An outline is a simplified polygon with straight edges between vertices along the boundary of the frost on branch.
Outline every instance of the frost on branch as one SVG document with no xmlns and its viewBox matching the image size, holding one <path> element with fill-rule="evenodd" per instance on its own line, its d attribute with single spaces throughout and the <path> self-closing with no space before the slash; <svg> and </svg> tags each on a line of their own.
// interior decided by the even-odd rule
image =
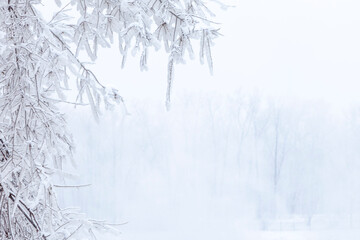
<svg viewBox="0 0 360 240">
<path fill-rule="evenodd" d="M 101 222 L 91 221 L 75 213 L 63 210 L 58 206 L 53 188 L 54 177 L 63 175 L 62 168 L 64 161 L 72 160 L 73 145 L 70 134 L 66 131 L 66 122 L 63 115 L 57 108 L 58 103 L 67 103 L 67 93 L 73 85 L 77 87 L 77 97 L 74 104 L 90 105 L 96 119 L 102 106 L 108 109 L 123 101 L 117 90 L 104 86 L 95 75 L 79 57 L 83 50 L 94 62 L 99 47 L 108 47 L 117 39 L 122 58 L 123 67 L 129 50 L 133 55 L 140 53 L 140 69 L 146 69 L 149 47 L 159 48 L 163 44 L 169 55 L 168 75 L 167 106 L 170 102 L 170 92 L 173 78 L 174 64 L 185 62 L 185 52 L 193 59 L 192 42 L 197 39 L 200 44 L 200 61 L 206 58 L 211 71 L 212 63 L 210 48 L 213 40 L 218 34 L 218 30 L 213 27 L 214 23 L 208 19 L 213 15 L 208 9 L 206 1 L 196 0 L 171 1 L 167 0 L 129 1 L 121 0 L 73 0 L 67 1 L 53 0 L 60 8 L 50 21 L 45 21 L 36 8 L 37 4 L 46 4 L 45 0 L 9 0 L 0 2 L 0 186 L 0 239 L 95 239 L 94 230 L 99 229 L 109 230 L 109 226 Z M 73 13 L 72 8 L 77 8 L 77 15 Z"/>
<path fill-rule="evenodd" d="M 168 74 L 168 84 L 171 85 L 173 73 L 173 64 L 178 63 L 185 63 L 185 55 L 187 52 L 191 59 L 195 56 L 192 45 L 195 39 L 200 43 L 200 60 L 202 63 L 205 55 L 211 72 L 213 66 L 210 48 L 212 44 L 212 40 L 219 35 L 216 24 L 210 19 L 213 15 L 207 6 L 210 1 L 196 0 L 180 0 L 176 1 L 164 0 L 140 0 L 130 1 L 102 0 L 94 1 L 73 0 L 71 4 L 76 4 L 81 16 L 75 27 L 75 40 L 77 53 L 82 49 L 86 50 L 88 55 L 93 59 L 96 58 L 98 46 L 105 47 L 110 45 L 114 40 L 116 35 L 118 41 L 119 49 L 123 56 L 122 67 L 125 63 L 129 50 L 133 56 L 139 52 L 140 58 L 140 70 L 147 69 L 148 48 L 153 47 L 158 50 L 162 44 L 169 55 Z M 170 100 L 170 92 L 171 87 L 168 87 L 167 100 L 168 104 Z"/>
</svg>

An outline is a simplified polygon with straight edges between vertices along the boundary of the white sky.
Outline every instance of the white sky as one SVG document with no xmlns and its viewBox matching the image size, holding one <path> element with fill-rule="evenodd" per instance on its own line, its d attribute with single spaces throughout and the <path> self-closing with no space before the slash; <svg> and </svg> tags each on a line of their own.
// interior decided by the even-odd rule
<svg viewBox="0 0 360 240">
<path fill-rule="evenodd" d="M 186 65 L 178 65 L 175 70 L 175 81 L 173 90 L 174 98 L 185 91 L 194 93 L 211 91 L 225 93 L 240 90 L 250 92 L 254 89 L 263 94 L 278 97 L 293 97 L 309 100 L 321 100 L 340 106 L 359 101 L 358 93 L 360 76 L 360 1 L 355 0 L 239 0 L 230 3 L 237 7 L 222 11 L 217 11 L 216 21 L 222 23 L 221 31 L 224 36 L 216 40 L 213 50 L 214 66 L 214 76 L 210 76 L 206 65 L 200 66 L 198 57 L 193 61 L 188 61 Z M 94 68 L 100 78 L 104 78 L 105 82 L 117 87 L 125 98 L 138 98 L 147 97 L 154 98 L 164 101 L 166 85 L 166 78 L 167 56 L 160 52 L 151 54 L 149 58 L 149 71 L 141 73 L 138 66 L 138 58 L 130 58 L 124 70 L 120 70 L 121 59 L 114 45 L 114 49 L 104 51 L 100 56 Z"/>
<path fill-rule="evenodd" d="M 318 100 L 328 102 L 340 108 L 349 104 L 360 103 L 358 93 L 360 86 L 360 0 L 235 0 L 226 2 L 236 7 L 223 11 L 215 8 L 217 16 L 214 21 L 221 22 L 221 32 L 224 36 L 216 40 L 212 53 L 214 60 L 214 75 L 210 76 L 207 65 L 200 65 L 198 55 L 194 61 L 188 61 L 186 65 L 177 65 L 175 69 L 175 79 L 173 91 L 173 98 L 182 97 L 184 92 L 196 94 L 200 92 L 230 93 L 239 91 L 252 93 L 254 90 L 260 94 L 283 98 L 294 98 L 302 100 Z M 165 102 L 167 67 L 167 55 L 161 51 L 152 53 L 149 58 L 149 70 L 145 72 L 139 72 L 138 58 L 129 56 L 125 69 L 120 69 L 121 59 L 116 43 L 113 48 L 102 51 L 93 69 L 106 85 L 111 85 L 119 89 L 121 94 L 127 99 L 150 98 Z M 44 15 L 48 15 L 51 11 L 46 11 Z"/>
</svg>

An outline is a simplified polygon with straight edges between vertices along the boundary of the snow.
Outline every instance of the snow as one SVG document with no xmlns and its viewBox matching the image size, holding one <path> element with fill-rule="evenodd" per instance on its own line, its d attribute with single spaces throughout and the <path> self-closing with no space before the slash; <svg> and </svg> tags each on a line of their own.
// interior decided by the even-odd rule
<svg viewBox="0 0 360 240">
<path fill-rule="evenodd" d="M 90 187 L 75 189 L 59 189 L 60 202 L 65 206 L 78 206 L 92 218 L 103 219 L 113 223 L 127 223 L 118 227 L 121 232 L 120 239 L 211 239 L 315 239 L 358 239 L 360 227 L 358 159 L 360 154 L 356 142 L 359 126 L 357 111 L 353 107 L 341 115 L 330 106 L 320 102 L 289 102 L 280 104 L 257 95 L 249 96 L 239 94 L 233 95 L 178 95 L 171 111 L 167 112 L 163 102 L 149 99 L 127 100 L 128 116 L 122 108 L 117 108 L 112 112 L 104 112 L 99 123 L 89 120 L 89 110 L 83 109 L 70 110 L 70 129 L 74 134 L 77 150 L 75 157 L 78 161 L 79 178 L 65 183 L 71 185 L 91 183 Z M 281 112 L 278 130 L 278 155 L 282 162 L 276 195 L 273 189 L 273 157 L 276 121 L 275 112 Z"/>
<path fill-rule="evenodd" d="M 2 9 L 0 30 L 2 71 L 4 79 L 1 85 L 0 139 L 6 141 L 2 146 L 12 153 L 4 155 L 1 176 L 1 196 L 17 196 L 3 207 L 8 210 L 13 207 L 9 220 L 26 225 L 32 223 L 36 230 L 29 228 L 31 235 L 61 229 L 56 238 L 71 236 L 81 238 L 78 228 L 91 237 L 93 229 L 104 224 L 86 219 L 104 219 L 111 223 L 127 223 L 119 226 L 123 239 L 339 239 L 359 239 L 360 219 L 360 153 L 359 149 L 360 119 L 358 88 L 360 57 L 358 22 L 358 0 L 283 1 L 242 0 L 235 3 L 240 7 L 220 13 L 215 21 L 223 22 L 220 33 L 224 34 L 212 49 L 213 42 L 219 35 L 217 23 L 203 19 L 212 16 L 201 1 L 103 1 L 99 2 L 72 0 L 79 11 L 65 9 L 54 18 L 47 16 L 45 21 L 36 11 L 24 15 L 32 1 Z M 61 112 L 66 112 L 70 132 L 74 134 L 76 169 L 63 159 L 70 160 L 72 145 Z M 138 59 L 127 59 L 127 71 L 119 72 L 122 56 L 124 64 L 127 51 L 140 54 L 140 70 L 151 69 L 146 73 L 140 73 Z M 197 63 L 180 65 L 198 51 L 201 64 L 206 60 L 213 78 Z M 79 207 L 84 215 L 61 213 L 56 206 L 53 189 L 57 192 L 60 208 Z M 16 212 L 19 205 L 32 207 L 39 224 Z M 98 44 L 104 48 L 114 41 L 113 34 L 118 35 L 120 51 L 98 49 Z M 82 103 L 75 109 L 64 106 L 65 96 Z M 70 178 L 51 177 L 63 167 Z M 2 225 L 1 234 L 11 232 L 11 223 Z M 99 239 L 119 239 L 98 231 Z M 36 8 L 46 16 L 51 12 L 43 5 Z M 89 58 L 94 61 L 98 55 L 98 62 L 93 66 L 82 61 Z M 165 45 L 165 52 L 155 53 L 161 44 Z M 24 232 L 19 231 L 14 238 L 22 240 Z M 65 92 L 68 87 L 76 89 L 80 92 Z M 87 103 L 98 122 L 93 121 Z M 52 208 L 41 208 L 51 203 Z M 69 20 L 66 12 L 75 19 Z M 50 218 L 55 225 L 48 225 Z"/>
</svg>

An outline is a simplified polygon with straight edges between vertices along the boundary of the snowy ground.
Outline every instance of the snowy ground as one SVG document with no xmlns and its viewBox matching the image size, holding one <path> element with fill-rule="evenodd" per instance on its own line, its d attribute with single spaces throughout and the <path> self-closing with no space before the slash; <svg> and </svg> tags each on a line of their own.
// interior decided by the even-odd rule
<svg viewBox="0 0 360 240">
<path fill-rule="evenodd" d="M 117 236 L 101 236 L 105 239 L 113 240 L 117 239 L 136 240 L 190 240 L 194 239 L 209 240 L 297 240 L 360 240 L 360 226 L 348 226 L 349 222 L 343 222 L 343 220 L 331 218 L 324 216 L 315 216 L 314 219 L 315 220 L 310 229 L 306 222 L 306 218 L 294 217 L 290 219 L 284 219 L 268 222 L 267 225 L 268 230 L 259 230 L 258 220 L 252 220 L 232 221 L 223 217 L 224 218 L 211 221 L 197 222 L 190 217 L 187 222 L 182 222 L 177 225 L 167 225 L 167 229 L 163 228 L 154 222 L 149 222 L 149 228 L 144 227 L 143 223 L 135 222 L 126 224 L 121 227 L 122 231 L 121 235 Z M 139 231 L 140 227 L 143 230 Z"/>
<path fill-rule="evenodd" d="M 209 229 L 206 231 L 181 231 L 177 232 L 171 231 L 151 232 L 153 231 L 145 232 L 125 232 L 119 236 L 113 237 L 109 236 L 107 239 L 111 240 L 116 239 L 139 240 L 179 240 L 190 240 L 194 239 L 209 240 L 276 240 L 359 240 L 360 236 L 360 230 L 334 230 L 312 231 L 239 231 L 231 232 L 224 230 L 219 230 Z"/>
</svg>

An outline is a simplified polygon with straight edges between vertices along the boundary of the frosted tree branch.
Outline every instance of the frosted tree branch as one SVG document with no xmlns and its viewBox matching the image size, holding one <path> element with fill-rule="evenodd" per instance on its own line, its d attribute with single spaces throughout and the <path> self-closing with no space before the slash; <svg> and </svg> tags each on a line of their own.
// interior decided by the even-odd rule
<svg viewBox="0 0 360 240">
<path fill-rule="evenodd" d="M 90 105 L 94 116 L 98 119 L 101 108 L 109 109 L 124 101 L 117 90 L 106 87 L 79 56 L 82 51 L 94 62 L 97 57 L 98 48 L 110 47 L 116 39 L 123 59 L 123 67 L 130 50 L 132 55 L 140 54 L 140 70 L 147 70 L 148 49 L 152 47 L 158 50 L 162 44 L 169 56 L 168 69 L 168 84 L 166 102 L 169 107 L 175 63 L 185 63 L 185 53 L 194 56 L 192 45 L 197 40 L 200 44 L 200 61 L 206 58 L 211 72 L 213 64 L 210 50 L 213 39 L 219 35 L 215 22 L 211 20 L 213 15 L 207 6 L 208 2 L 204 0 L 136 0 L 132 1 L 118 0 L 73 0 L 67 1 L 53 0 L 59 7 L 58 11 L 47 23 L 35 7 L 46 2 L 41 0 L 8 0 L 0 2 L 0 187 L 0 239 L 75 239 L 80 238 L 95 239 L 93 230 L 98 229 L 110 230 L 111 226 L 98 221 L 89 220 L 75 213 L 60 209 L 57 203 L 53 187 L 71 187 L 53 185 L 53 177 L 62 174 L 63 161 L 72 160 L 73 144 L 71 136 L 67 131 L 64 115 L 58 110 L 57 105 L 63 103 L 78 105 Z M 75 102 L 67 100 L 67 93 L 73 85 L 77 87 L 77 98 Z"/>
</svg>

